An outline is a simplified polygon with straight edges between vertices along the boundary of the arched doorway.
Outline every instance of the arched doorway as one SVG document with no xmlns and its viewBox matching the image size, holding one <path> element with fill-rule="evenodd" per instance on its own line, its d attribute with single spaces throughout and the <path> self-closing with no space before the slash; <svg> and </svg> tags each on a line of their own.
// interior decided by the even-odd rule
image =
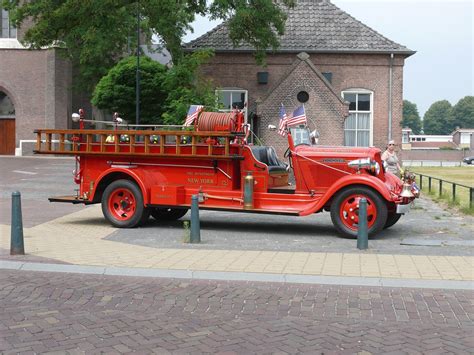
<svg viewBox="0 0 474 355">
<path fill-rule="evenodd" d="M 0 90 L 0 155 L 14 155 L 15 153 L 15 108 L 13 103 L 6 93 Z"/>
</svg>

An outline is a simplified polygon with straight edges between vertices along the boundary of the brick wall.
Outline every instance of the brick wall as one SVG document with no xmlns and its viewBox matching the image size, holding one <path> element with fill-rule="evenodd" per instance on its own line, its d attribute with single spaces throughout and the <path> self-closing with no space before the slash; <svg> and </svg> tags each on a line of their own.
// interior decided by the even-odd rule
<svg viewBox="0 0 474 355">
<path fill-rule="evenodd" d="M 342 116 L 335 122 L 326 119 L 328 108 L 320 105 L 324 100 L 324 94 L 318 92 L 317 86 L 309 83 L 310 78 L 300 77 L 305 74 L 294 75 L 293 82 L 289 84 L 285 77 L 297 59 L 296 53 L 287 53 L 268 55 L 266 67 L 257 66 L 251 53 L 217 53 L 209 64 L 203 67 L 203 73 L 214 80 L 215 84 L 219 87 L 236 87 L 248 90 L 249 96 L 249 108 L 255 107 L 256 100 L 261 100 L 268 96 L 270 91 L 275 91 L 275 107 L 267 114 L 274 117 L 273 122 L 278 119 L 278 108 L 282 99 L 288 102 L 288 111 L 296 107 L 296 87 L 309 87 L 313 94 L 306 106 L 312 110 L 313 118 L 319 121 L 322 126 L 318 128 L 321 134 L 321 142 L 342 144 L 341 137 L 342 132 L 332 132 L 333 129 L 343 130 L 340 120 Z M 332 86 L 335 92 L 340 95 L 343 90 L 358 88 L 373 91 L 373 144 L 383 150 L 388 140 L 389 80 L 390 56 L 385 54 L 310 54 L 310 60 L 319 71 L 332 73 Z M 393 66 L 392 99 L 392 137 L 401 145 L 401 126 L 403 94 L 403 74 L 404 56 L 395 56 Z M 256 74 L 260 71 L 267 71 L 269 75 L 269 81 L 267 85 L 258 84 Z M 280 91 L 275 88 L 279 85 L 283 85 Z"/>
<path fill-rule="evenodd" d="M 66 128 L 70 115 L 71 98 L 70 89 L 71 79 L 70 64 L 60 56 L 57 49 L 43 50 L 0 49 L 0 90 L 4 91 L 12 100 L 15 106 L 16 126 L 16 145 L 21 140 L 34 139 L 33 130 L 37 128 Z"/>
</svg>

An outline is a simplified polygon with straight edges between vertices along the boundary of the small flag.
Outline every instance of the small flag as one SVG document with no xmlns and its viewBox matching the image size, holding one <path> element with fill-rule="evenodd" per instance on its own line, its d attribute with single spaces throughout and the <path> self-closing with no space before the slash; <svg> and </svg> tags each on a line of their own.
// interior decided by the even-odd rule
<svg viewBox="0 0 474 355">
<path fill-rule="evenodd" d="M 306 117 L 304 105 L 302 105 L 295 110 L 292 117 L 288 119 L 287 125 L 290 126 L 298 125 L 303 124 L 307 124 L 307 119 Z"/>
<path fill-rule="evenodd" d="M 198 116 L 203 107 L 202 105 L 191 105 L 186 117 L 186 119 L 184 125 L 184 126 L 188 126 L 192 125 L 195 120 Z"/>
<path fill-rule="evenodd" d="M 279 126 L 278 133 L 282 136 L 286 136 L 287 116 L 284 106 L 281 104 L 280 112 L 279 116 L 280 116 Z"/>
</svg>

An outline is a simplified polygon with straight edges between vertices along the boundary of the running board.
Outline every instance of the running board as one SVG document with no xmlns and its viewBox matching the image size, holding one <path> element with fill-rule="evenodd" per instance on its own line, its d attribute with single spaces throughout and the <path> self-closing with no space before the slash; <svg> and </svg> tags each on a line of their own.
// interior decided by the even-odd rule
<svg viewBox="0 0 474 355">
<path fill-rule="evenodd" d="M 47 199 L 51 202 L 71 203 L 74 204 L 84 204 L 89 205 L 87 204 L 92 204 L 93 202 L 74 196 L 58 196 L 56 197 L 51 197 Z"/>
</svg>

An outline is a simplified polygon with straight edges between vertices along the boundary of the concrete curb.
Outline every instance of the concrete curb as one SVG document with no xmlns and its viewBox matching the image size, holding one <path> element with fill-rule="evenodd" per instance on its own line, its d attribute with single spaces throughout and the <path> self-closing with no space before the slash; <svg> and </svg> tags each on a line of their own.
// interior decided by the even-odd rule
<svg viewBox="0 0 474 355">
<path fill-rule="evenodd" d="M 73 273 L 112 276 L 122 276 L 168 278 L 202 280 L 248 281 L 261 282 L 295 283 L 314 284 L 357 286 L 390 287 L 440 289 L 474 290 L 474 281 L 438 280 L 398 279 L 374 277 L 357 277 L 323 276 L 292 274 L 253 273 L 243 272 L 218 272 L 166 269 L 125 268 L 117 267 L 86 266 L 78 265 L 21 262 L 0 260 L 0 269 L 11 270 L 45 272 Z"/>
</svg>

